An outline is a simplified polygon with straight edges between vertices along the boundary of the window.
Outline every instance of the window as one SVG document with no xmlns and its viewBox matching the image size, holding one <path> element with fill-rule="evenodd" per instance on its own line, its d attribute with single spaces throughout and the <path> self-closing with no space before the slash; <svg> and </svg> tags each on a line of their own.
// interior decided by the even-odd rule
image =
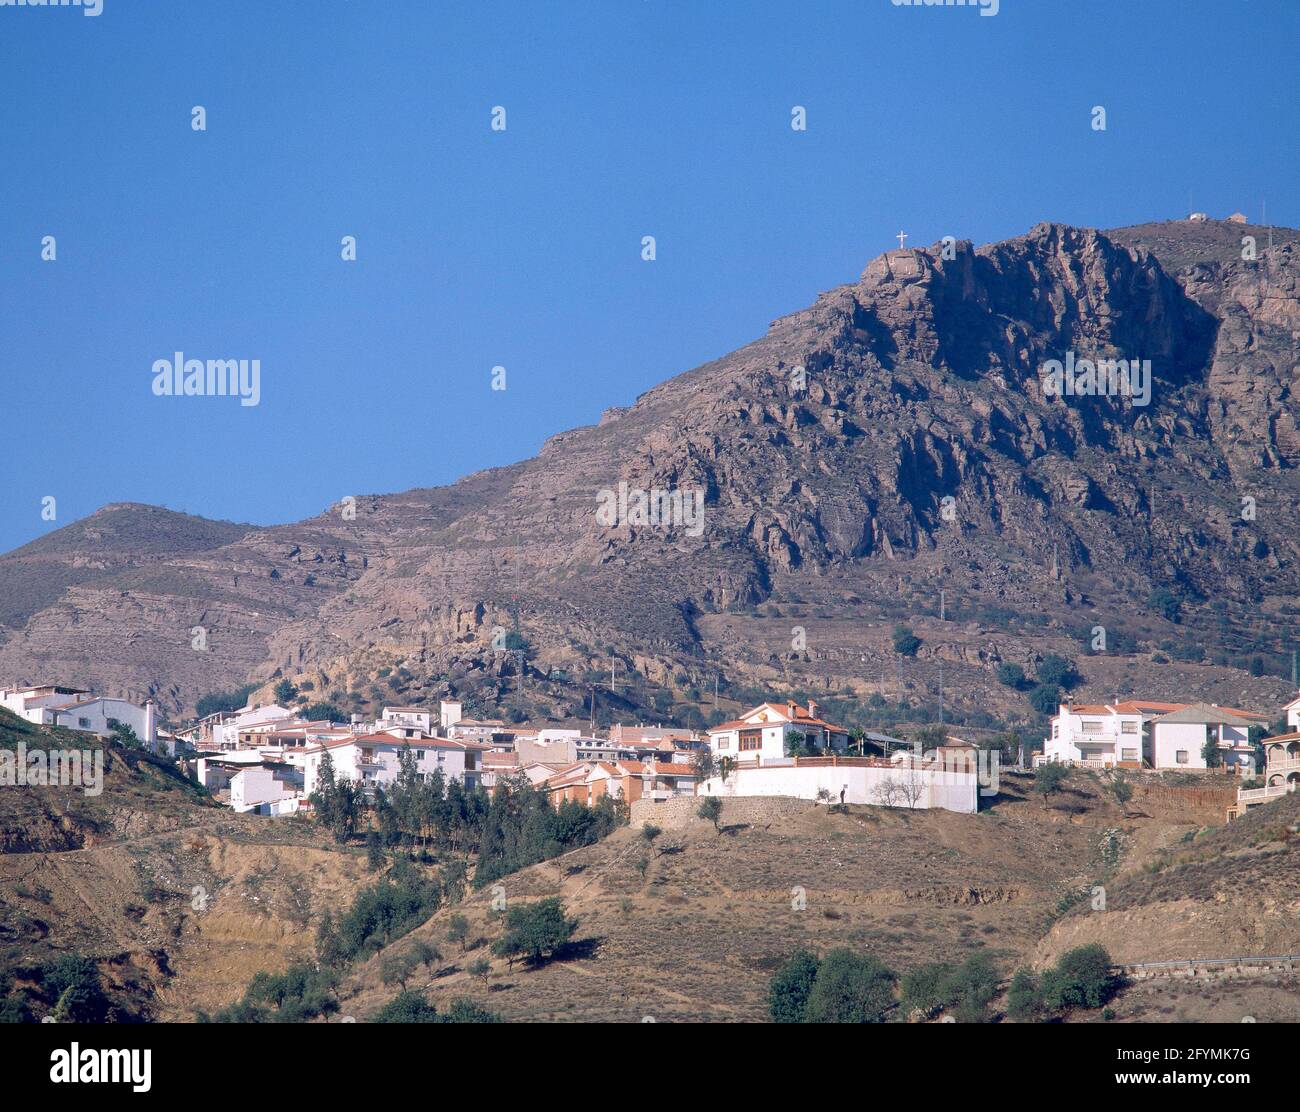
<svg viewBox="0 0 1300 1112">
<path fill-rule="evenodd" d="M 1129 761 L 1134 761 L 1138 760 L 1138 751 L 1134 748 L 1124 748 L 1122 751 L 1122 760 Z"/>
<path fill-rule="evenodd" d="M 1121 725 L 1121 732 L 1125 734 L 1137 734 L 1139 731 L 1138 723 L 1131 721 L 1124 721 Z"/>
<path fill-rule="evenodd" d="M 1189 758 L 1188 751 L 1184 750 L 1178 750 L 1175 755 L 1176 763 L 1181 764 L 1189 764 Z"/>
<path fill-rule="evenodd" d="M 416 761 L 423 761 L 426 753 L 422 750 L 415 750 L 414 755 Z"/>
<path fill-rule="evenodd" d="M 90 719 L 83 717 L 79 717 L 78 720 L 79 726 L 83 728 L 90 728 Z"/>
<path fill-rule="evenodd" d="M 721 750 L 730 748 L 730 737 L 722 737 L 717 740 L 717 748 Z"/>
<path fill-rule="evenodd" d="M 740 732 L 739 747 L 740 751 L 750 751 L 762 749 L 762 730 L 749 730 Z"/>
<path fill-rule="evenodd" d="M 1083 720 L 1081 724 L 1081 731 L 1085 734 L 1100 734 L 1103 728 L 1100 722 L 1093 720 Z"/>
</svg>

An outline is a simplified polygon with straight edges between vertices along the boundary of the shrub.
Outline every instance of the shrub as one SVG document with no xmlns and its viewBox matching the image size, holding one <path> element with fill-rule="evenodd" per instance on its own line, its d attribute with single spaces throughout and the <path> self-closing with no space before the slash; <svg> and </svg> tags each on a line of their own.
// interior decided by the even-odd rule
<svg viewBox="0 0 1300 1112">
<path fill-rule="evenodd" d="M 769 1015 L 773 1023 L 804 1023 L 808 999 L 819 968 L 819 962 L 816 956 L 805 950 L 799 950 L 774 975 L 769 986 L 768 999 Z"/>
<path fill-rule="evenodd" d="M 1035 711 L 1044 716 L 1051 716 L 1056 714 L 1059 708 L 1061 699 L 1061 693 L 1059 688 L 1053 685 L 1040 683 L 1031 690 L 1028 696 L 1028 701 Z"/>
<path fill-rule="evenodd" d="M 58 959 L 43 969 L 41 978 L 44 991 L 52 997 L 54 1002 L 53 1016 L 57 1022 L 99 1023 L 105 1020 L 109 1006 L 97 965 L 90 958 L 76 954 L 69 954 Z"/>
<path fill-rule="evenodd" d="M 1175 593 L 1165 588 L 1152 589 L 1148 597 L 1148 606 L 1167 620 L 1175 624 L 1179 622 L 1181 617 L 1182 600 Z"/>
<path fill-rule="evenodd" d="M 1026 678 L 1024 670 L 1020 665 L 1008 662 L 1004 662 L 998 666 L 996 676 L 999 683 L 1017 690 L 1024 685 Z"/>
<path fill-rule="evenodd" d="M 1103 946 L 1091 944 L 1068 951 L 1056 965 L 1044 972 L 1041 982 L 1042 1001 L 1048 1008 L 1067 1009 L 1074 1007 L 1099 1008 L 1108 1002 L 1119 987 L 1118 980 L 1110 972 L 1110 956 Z"/>
<path fill-rule="evenodd" d="M 327 720 L 333 723 L 342 723 L 348 721 L 348 715 L 332 702 L 315 702 L 307 706 L 303 713 L 309 721 Z"/>
<path fill-rule="evenodd" d="M 1047 653 L 1036 669 L 1038 684 L 1068 689 L 1074 686 L 1080 678 L 1072 661 L 1056 653 Z"/>
<path fill-rule="evenodd" d="M 915 656 L 922 642 L 920 638 L 916 636 L 913 630 L 905 624 L 899 623 L 894 628 L 892 637 L 893 650 L 901 655 L 911 657 Z"/>
<path fill-rule="evenodd" d="M 921 966 L 907 974 L 902 980 L 901 989 L 903 1003 L 910 1008 L 918 1009 L 927 1017 L 942 1009 L 951 1011 L 955 1019 L 963 1023 L 986 1022 L 989 1018 L 988 1007 L 997 992 L 998 975 L 987 955 L 975 953 L 958 966 L 947 963 L 935 963 Z"/>
<path fill-rule="evenodd" d="M 1028 970 L 1022 968 L 1017 970 L 1013 977 L 1008 990 L 1006 1001 L 1007 1014 L 1013 1019 L 1019 1021 L 1030 1021 L 1037 1017 L 1040 1009 L 1040 995 L 1037 980 Z"/>
<path fill-rule="evenodd" d="M 873 956 L 855 954 L 850 950 L 841 948 L 831 951 L 821 962 L 807 1000 L 805 1021 L 811 1023 L 880 1023 L 893 1003 L 894 974 Z"/>
<path fill-rule="evenodd" d="M 461 998 L 454 1000 L 445 1013 L 440 1014 L 435 1005 L 428 1002 L 422 993 L 411 991 L 402 991 L 374 1016 L 373 1023 L 498 1023 L 504 1021 L 500 1015 L 483 1009 L 471 1001 Z"/>
</svg>

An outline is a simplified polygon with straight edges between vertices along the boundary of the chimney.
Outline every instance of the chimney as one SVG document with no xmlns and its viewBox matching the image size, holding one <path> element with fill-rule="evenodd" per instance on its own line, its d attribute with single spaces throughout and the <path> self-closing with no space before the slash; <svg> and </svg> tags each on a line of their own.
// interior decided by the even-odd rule
<svg viewBox="0 0 1300 1112">
<path fill-rule="evenodd" d="M 786 707 L 787 717 L 793 720 L 796 715 L 796 704 L 792 701 L 787 701 Z"/>
<path fill-rule="evenodd" d="M 811 699 L 809 699 L 807 706 L 809 716 L 815 719 L 818 705 Z"/>
<path fill-rule="evenodd" d="M 149 699 L 146 704 L 145 711 L 145 737 L 142 739 L 146 745 L 152 746 L 157 741 L 156 726 L 156 714 L 155 705 L 152 699 Z"/>
</svg>

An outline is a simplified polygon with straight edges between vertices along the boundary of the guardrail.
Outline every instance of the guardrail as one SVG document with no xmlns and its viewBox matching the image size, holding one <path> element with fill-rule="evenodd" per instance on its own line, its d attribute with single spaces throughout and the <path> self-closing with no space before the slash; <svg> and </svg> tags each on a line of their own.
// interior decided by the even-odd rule
<svg viewBox="0 0 1300 1112">
<path fill-rule="evenodd" d="M 1268 956 L 1245 956 L 1210 959 L 1188 959 L 1157 962 L 1131 963 L 1112 965 L 1112 969 L 1123 972 L 1136 972 L 1219 967 L 1251 967 L 1269 965 L 1285 965 L 1289 967 L 1300 965 L 1300 954 Z"/>
<path fill-rule="evenodd" d="M 1239 789 L 1237 798 L 1239 803 L 1243 803 L 1279 797 L 1293 790 L 1287 785 L 1274 785 L 1251 789 Z"/>
</svg>

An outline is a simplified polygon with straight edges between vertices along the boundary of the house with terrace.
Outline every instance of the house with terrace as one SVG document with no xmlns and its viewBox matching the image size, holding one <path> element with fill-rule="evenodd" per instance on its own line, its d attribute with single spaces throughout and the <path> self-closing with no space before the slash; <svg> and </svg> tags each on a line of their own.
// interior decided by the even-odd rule
<svg viewBox="0 0 1300 1112">
<path fill-rule="evenodd" d="M 847 730 L 822 719 L 817 715 L 818 705 L 810 699 L 807 708 L 792 701 L 781 703 L 766 702 L 744 713 L 737 719 L 723 723 L 708 731 L 709 744 L 716 758 L 730 757 L 738 764 L 783 760 L 789 755 L 791 742 L 796 736 L 801 739 L 804 750 L 814 749 L 827 753 L 843 753 L 848 749 L 849 739 Z"/>
<path fill-rule="evenodd" d="M 1173 703 L 1136 699 L 1098 705 L 1062 703 L 1051 723 L 1043 754 L 1035 759 L 1035 764 L 1060 763 L 1097 768 L 1207 768 L 1202 752 L 1212 736 L 1224 764 L 1235 767 L 1245 764 L 1252 750 L 1248 736 L 1249 727 L 1266 725 L 1267 716 L 1253 711 L 1202 704 Z"/>
<path fill-rule="evenodd" d="M 1250 808 L 1272 801 L 1288 793 L 1300 790 L 1300 731 L 1265 738 L 1262 743 L 1265 756 L 1265 768 L 1262 775 L 1263 785 L 1239 790 L 1236 806 L 1229 809 L 1227 816 L 1230 822 Z"/>
</svg>

